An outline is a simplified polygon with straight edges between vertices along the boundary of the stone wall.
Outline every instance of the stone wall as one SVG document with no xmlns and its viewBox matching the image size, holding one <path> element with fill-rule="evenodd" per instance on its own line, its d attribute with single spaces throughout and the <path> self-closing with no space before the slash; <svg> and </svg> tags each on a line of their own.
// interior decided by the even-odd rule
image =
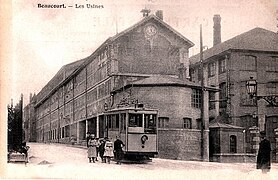
<svg viewBox="0 0 278 180">
<path fill-rule="evenodd" d="M 213 162 L 228 163 L 244 163 L 242 162 L 249 163 L 255 163 L 256 161 L 256 156 L 257 155 L 253 154 L 235 153 L 223 153 L 221 154 L 214 154 L 213 157 Z"/>
<path fill-rule="evenodd" d="M 158 150 L 159 152 L 158 157 L 163 158 L 169 159 L 186 160 L 201 160 L 201 145 L 200 141 L 201 137 L 201 131 L 199 130 L 185 129 L 159 129 L 158 136 Z M 208 144 L 207 138 L 204 139 L 206 139 L 205 143 L 207 144 L 204 147 L 207 152 L 208 148 L 207 142 Z M 208 137 L 208 131 L 206 131 L 206 133 L 205 137 Z"/>
</svg>

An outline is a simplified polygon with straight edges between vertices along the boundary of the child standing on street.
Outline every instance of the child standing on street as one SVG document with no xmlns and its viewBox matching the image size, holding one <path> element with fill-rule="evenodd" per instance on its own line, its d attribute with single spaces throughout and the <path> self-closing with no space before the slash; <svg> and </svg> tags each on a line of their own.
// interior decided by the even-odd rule
<svg viewBox="0 0 278 180">
<path fill-rule="evenodd" d="M 114 156 L 113 153 L 113 143 L 108 140 L 107 140 L 105 144 L 104 149 L 105 149 L 104 156 L 106 159 L 106 160 L 110 165 L 110 161 L 113 156 Z"/>
<path fill-rule="evenodd" d="M 97 146 L 97 142 L 94 136 L 95 135 L 92 135 L 88 142 L 88 157 L 90 164 L 92 160 L 94 164 L 95 162 L 96 157 L 97 159 L 97 152 L 96 148 Z"/>
</svg>

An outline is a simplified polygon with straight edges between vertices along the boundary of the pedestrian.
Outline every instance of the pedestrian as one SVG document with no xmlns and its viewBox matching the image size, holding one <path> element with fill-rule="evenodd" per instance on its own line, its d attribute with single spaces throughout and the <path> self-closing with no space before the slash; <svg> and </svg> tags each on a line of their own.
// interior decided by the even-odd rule
<svg viewBox="0 0 278 180">
<path fill-rule="evenodd" d="M 265 173 L 269 172 L 271 167 L 270 156 L 271 148 L 270 141 L 266 139 L 266 135 L 265 131 L 261 131 L 263 132 L 260 132 L 260 136 L 262 140 L 261 141 L 259 145 L 259 149 L 257 159 L 257 169 L 261 169 L 263 173 Z"/>
<path fill-rule="evenodd" d="M 88 144 L 88 143 L 91 138 L 91 134 L 92 133 L 88 132 L 87 132 L 86 136 L 87 134 L 86 138 L 87 144 L 87 149 L 89 147 Z"/>
<path fill-rule="evenodd" d="M 92 134 L 91 137 L 88 142 L 88 157 L 90 164 L 93 160 L 93 163 L 95 163 L 95 160 L 97 156 L 96 148 L 97 144 L 97 142 L 94 136 L 94 134 Z"/>
<path fill-rule="evenodd" d="M 105 151 L 105 139 L 101 139 L 103 140 L 100 140 L 99 152 L 100 158 L 101 156 L 102 163 L 105 163 L 104 153 Z"/>
<path fill-rule="evenodd" d="M 25 158 L 26 162 L 29 162 L 28 151 L 30 147 L 26 145 L 26 142 L 23 142 L 21 146 L 21 148 L 20 152 L 24 154 L 25 154 Z"/>
<path fill-rule="evenodd" d="M 107 139 L 107 140 L 104 147 L 105 151 L 104 152 L 104 156 L 106 160 L 106 163 L 107 161 L 110 165 L 110 161 L 113 156 L 114 156 L 113 153 L 113 143 L 108 140 L 110 139 Z"/>
<path fill-rule="evenodd" d="M 122 149 L 125 145 L 120 139 L 117 135 L 116 140 L 114 143 L 114 145 L 115 159 L 117 163 L 115 164 L 121 164 L 121 162 L 123 158 L 123 151 Z"/>
<path fill-rule="evenodd" d="M 76 139 L 74 135 L 71 135 L 70 141 L 72 145 L 74 145 L 76 141 Z"/>
<path fill-rule="evenodd" d="M 98 158 L 97 160 L 99 153 L 99 149 L 100 143 L 99 138 L 96 138 L 97 144 L 96 148 L 97 154 L 96 161 L 98 161 Z"/>
</svg>

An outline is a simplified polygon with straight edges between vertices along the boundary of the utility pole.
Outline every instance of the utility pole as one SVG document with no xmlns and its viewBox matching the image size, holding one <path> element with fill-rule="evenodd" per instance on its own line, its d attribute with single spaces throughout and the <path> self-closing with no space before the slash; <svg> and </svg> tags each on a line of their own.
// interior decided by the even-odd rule
<svg viewBox="0 0 278 180">
<path fill-rule="evenodd" d="M 200 24 L 200 63 L 201 79 L 201 109 L 200 107 L 201 113 L 201 145 L 201 158 L 203 162 L 204 160 L 204 141 L 205 143 L 204 139 L 205 135 L 204 136 L 205 130 L 205 126 L 204 109 L 204 78 L 204 74 L 203 69 L 204 71 L 203 64 L 203 47 L 202 30 L 202 24 Z"/>
</svg>

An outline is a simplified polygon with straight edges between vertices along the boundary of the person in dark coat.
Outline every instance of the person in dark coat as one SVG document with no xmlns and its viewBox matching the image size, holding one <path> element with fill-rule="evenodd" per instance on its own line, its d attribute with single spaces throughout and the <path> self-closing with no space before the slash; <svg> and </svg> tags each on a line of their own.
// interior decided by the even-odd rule
<svg viewBox="0 0 278 180">
<path fill-rule="evenodd" d="M 99 138 L 96 138 L 97 144 L 96 150 L 97 152 L 97 156 L 98 158 L 99 152 L 99 147 L 101 143 L 100 142 Z M 96 157 L 96 161 L 98 161 L 98 159 Z"/>
<path fill-rule="evenodd" d="M 270 169 L 271 167 L 271 163 L 270 156 L 271 148 L 270 141 L 266 139 L 266 134 L 264 131 L 260 133 L 261 141 L 259 145 L 259 149 L 257 159 L 257 169 L 261 169 L 263 173 L 267 173 Z"/>
<path fill-rule="evenodd" d="M 87 132 L 86 140 L 87 142 L 87 147 L 88 149 L 89 145 L 88 143 L 91 138 L 91 133 L 89 132 Z"/>
<path fill-rule="evenodd" d="M 116 141 L 114 143 L 115 161 L 116 159 L 117 164 L 121 164 L 121 163 L 123 156 L 123 152 L 122 147 L 126 146 L 125 145 L 119 138 L 120 137 L 116 137 Z"/>
<path fill-rule="evenodd" d="M 100 141 L 99 152 L 102 162 L 105 163 L 104 153 L 105 151 L 105 141 L 106 143 L 105 139 L 101 140 Z"/>
</svg>

